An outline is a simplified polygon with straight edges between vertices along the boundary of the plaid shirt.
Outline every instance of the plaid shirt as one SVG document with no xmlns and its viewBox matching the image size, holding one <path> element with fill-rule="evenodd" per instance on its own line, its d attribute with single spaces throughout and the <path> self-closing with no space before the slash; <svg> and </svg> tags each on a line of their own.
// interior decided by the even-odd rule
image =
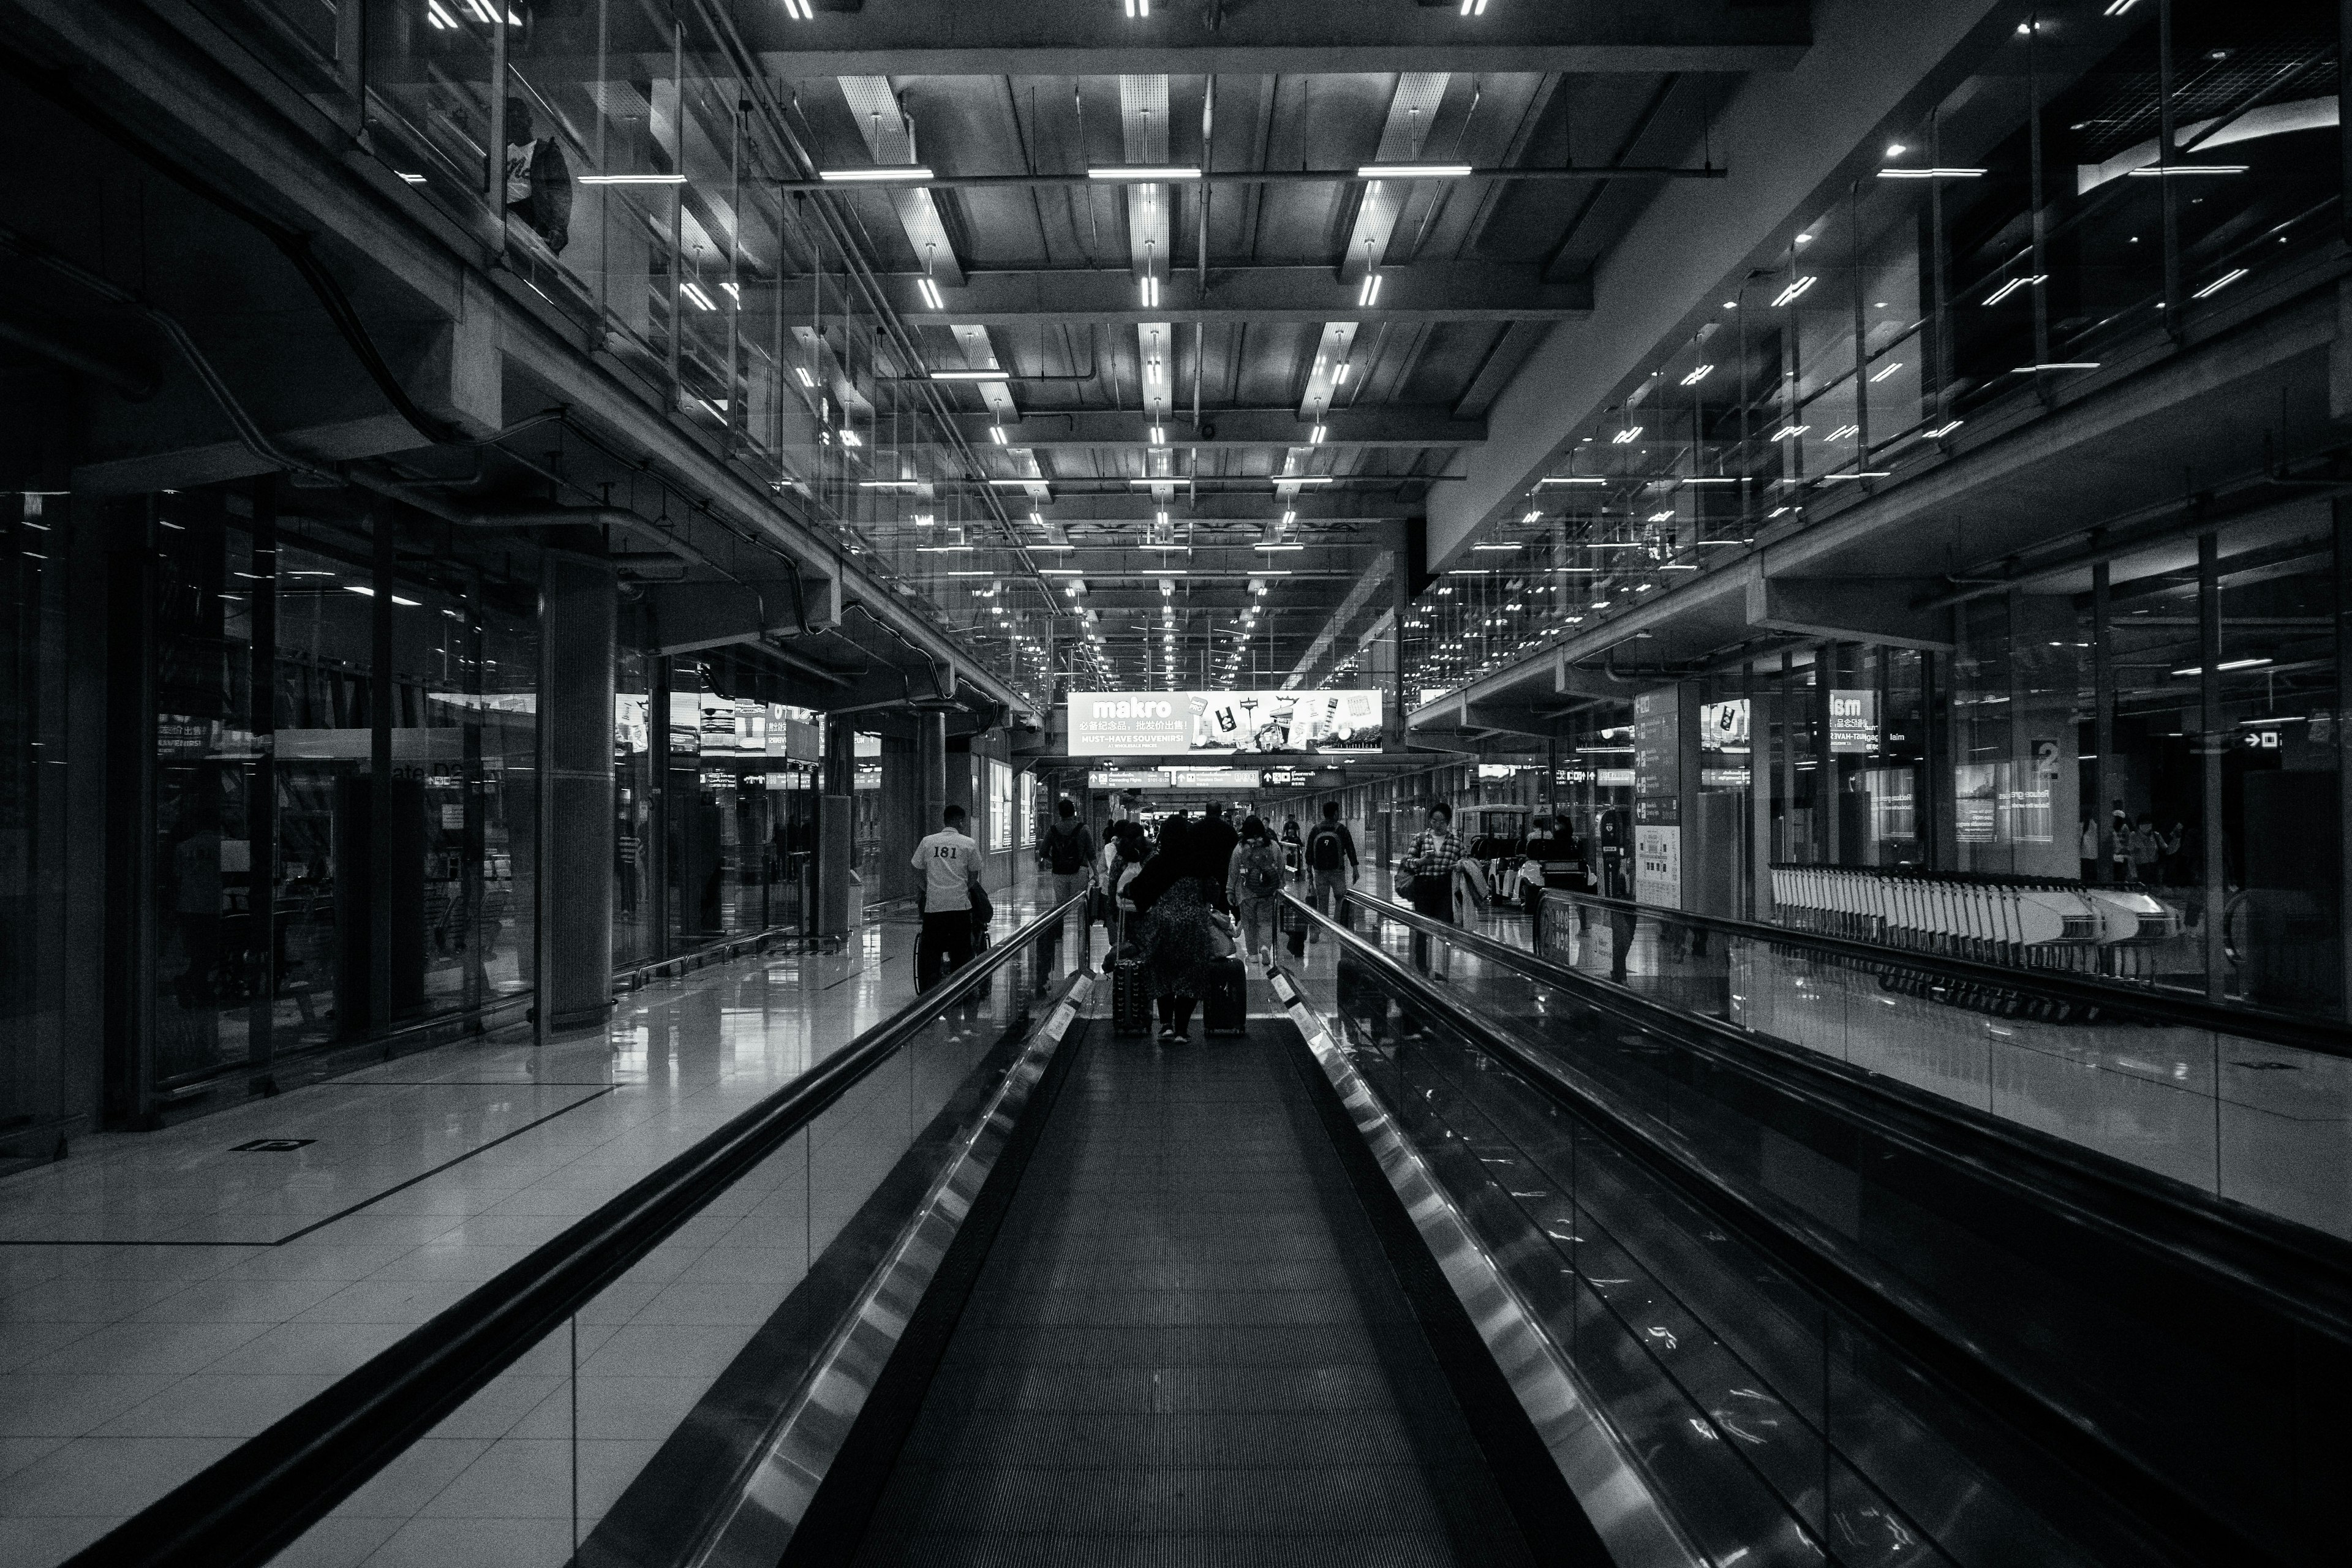
<svg viewBox="0 0 2352 1568">
<path fill-rule="evenodd" d="M 1425 829 L 1416 837 L 1402 863 L 1402 868 L 1416 876 L 1449 876 L 1462 858 L 1461 838 L 1449 827 Z"/>
</svg>

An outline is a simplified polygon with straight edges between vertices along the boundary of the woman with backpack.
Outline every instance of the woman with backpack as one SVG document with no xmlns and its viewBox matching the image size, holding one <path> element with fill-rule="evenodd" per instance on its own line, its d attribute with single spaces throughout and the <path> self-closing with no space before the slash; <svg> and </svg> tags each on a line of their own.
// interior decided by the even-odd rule
<svg viewBox="0 0 2352 1568">
<path fill-rule="evenodd" d="M 1232 853 L 1226 873 L 1226 900 L 1234 911 L 1243 952 L 1265 959 L 1271 959 L 1282 891 L 1288 875 L 1281 845 L 1268 836 L 1263 820 L 1253 814 L 1244 822 L 1239 844 Z"/>
</svg>

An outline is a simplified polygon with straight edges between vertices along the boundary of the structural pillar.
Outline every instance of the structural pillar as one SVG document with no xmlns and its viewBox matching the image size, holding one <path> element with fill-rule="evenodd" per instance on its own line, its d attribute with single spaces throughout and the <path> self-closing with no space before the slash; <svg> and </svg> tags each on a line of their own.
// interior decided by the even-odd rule
<svg viewBox="0 0 2352 1568">
<path fill-rule="evenodd" d="M 919 830 L 922 836 L 940 830 L 941 816 L 948 800 L 946 735 L 946 712 L 940 709 L 919 710 L 917 715 L 917 769 L 920 803 Z"/>
<path fill-rule="evenodd" d="M 2198 579 L 2200 630 L 2198 752 L 2202 778 L 2201 827 L 2205 900 L 2203 944 L 2208 1000 L 2217 1003 L 2226 1000 L 2226 922 L 2227 895 L 2222 788 L 2222 733 L 2220 663 L 2222 640 L 2219 598 L 2218 534 L 2207 531 L 2198 537 Z"/>
<path fill-rule="evenodd" d="M 851 879 L 855 858 L 854 826 L 856 769 L 856 731 L 854 717 L 845 715 L 828 717 L 817 821 L 814 917 L 811 933 L 824 939 L 847 935 L 854 897 Z"/>
<path fill-rule="evenodd" d="M 541 673 L 540 701 L 541 819 L 538 827 L 538 1034 L 602 1025 L 611 1008 L 614 837 L 614 752 L 617 595 L 614 570 L 600 560 L 550 550 L 543 568 L 541 627 Z"/>
</svg>

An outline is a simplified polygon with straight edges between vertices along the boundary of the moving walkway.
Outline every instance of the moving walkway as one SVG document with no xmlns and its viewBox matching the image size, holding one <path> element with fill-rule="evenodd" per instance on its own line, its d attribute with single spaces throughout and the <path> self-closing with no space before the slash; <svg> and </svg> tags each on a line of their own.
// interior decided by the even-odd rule
<svg viewBox="0 0 2352 1568">
<path fill-rule="evenodd" d="M 88 1550 L 84 1563 L 359 1563 L 419 1534 L 455 1447 L 513 1448 L 513 1495 L 478 1510 L 439 1561 L 602 1564 L 1299 1563 L 1729 1564 L 2333 1562 L 2332 1490 L 2347 1457 L 2336 1415 L 2351 1363 L 2343 1244 L 1608 984 L 1560 963 L 1359 899 L 1297 973 L 1255 981 L 1248 1037 L 1166 1047 L 1109 1037 L 1088 975 L 1032 994 L 1054 910 Z M 531 1413 L 485 1440 L 508 1405 Z"/>
</svg>

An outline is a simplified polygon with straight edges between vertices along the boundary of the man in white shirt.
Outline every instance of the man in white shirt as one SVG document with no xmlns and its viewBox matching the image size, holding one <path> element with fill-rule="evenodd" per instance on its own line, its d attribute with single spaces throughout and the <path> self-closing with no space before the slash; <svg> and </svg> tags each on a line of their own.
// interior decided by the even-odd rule
<svg viewBox="0 0 2352 1568">
<path fill-rule="evenodd" d="M 944 829 L 920 839 L 910 863 L 921 878 L 921 928 L 917 949 L 917 984 L 919 994 L 937 984 L 943 972 L 943 960 L 959 966 L 971 961 L 973 952 L 971 890 L 982 881 L 979 847 L 963 830 L 968 815 L 961 805 L 949 805 L 943 814 Z"/>
</svg>

